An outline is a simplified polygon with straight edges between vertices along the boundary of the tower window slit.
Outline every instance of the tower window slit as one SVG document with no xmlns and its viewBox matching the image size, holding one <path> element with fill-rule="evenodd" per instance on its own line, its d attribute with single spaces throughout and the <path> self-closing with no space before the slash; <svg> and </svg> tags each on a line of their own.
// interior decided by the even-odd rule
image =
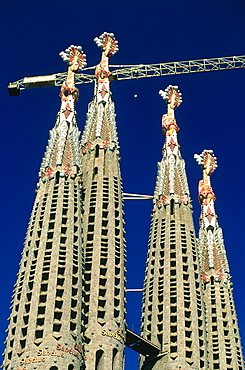
<svg viewBox="0 0 245 370">
<path fill-rule="evenodd" d="M 192 351 L 186 351 L 186 356 L 187 358 L 191 358 L 192 356 Z"/>
<path fill-rule="evenodd" d="M 36 322 L 37 326 L 41 326 L 44 325 L 44 318 L 38 318 Z"/>
<path fill-rule="evenodd" d="M 41 303 L 45 303 L 47 300 L 47 295 L 45 294 L 41 294 L 39 297 L 39 302 Z"/>
<path fill-rule="evenodd" d="M 45 313 L 46 307 L 44 306 L 39 306 L 38 309 L 38 315 L 44 315 Z M 24 319 L 25 324 L 27 324 L 29 320 L 29 316 L 25 316 Z M 26 317 L 26 321 L 25 319 Z"/>
<path fill-rule="evenodd" d="M 175 325 L 171 325 L 170 328 L 170 332 L 173 333 L 177 333 L 177 326 Z"/>
<path fill-rule="evenodd" d="M 67 228 L 68 227 L 61 227 L 61 234 L 66 234 Z M 75 231 L 75 230 L 74 229 L 74 231 Z"/>
<path fill-rule="evenodd" d="M 56 300 L 55 303 L 55 308 L 60 309 L 61 309 L 63 305 L 63 301 L 61 300 Z"/>
<path fill-rule="evenodd" d="M 43 330 L 36 330 L 35 334 L 35 338 L 38 339 L 39 338 L 43 338 Z"/>
<path fill-rule="evenodd" d="M 64 292 L 64 289 L 57 289 L 56 292 L 56 297 L 62 297 Z"/>
<path fill-rule="evenodd" d="M 40 291 L 43 292 L 47 291 L 48 285 L 49 284 L 41 284 L 41 287 Z"/>
<path fill-rule="evenodd" d="M 71 331 L 75 331 L 76 329 L 76 323 L 72 322 L 70 322 L 70 329 Z"/>
<path fill-rule="evenodd" d="M 95 158 L 98 158 L 99 156 L 99 145 L 97 144 L 95 148 Z"/>
<path fill-rule="evenodd" d="M 176 353 L 177 351 L 177 346 L 170 346 L 170 353 Z"/>
<path fill-rule="evenodd" d="M 98 305 L 103 308 L 105 307 L 106 301 L 105 299 L 99 299 L 98 301 Z"/>
<path fill-rule="evenodd" d="M 53 331 L 56 332 L 60 332 L 61 328 L 61 324 L 53 324 Z"/>
<path fill-rule="evenodd" d="M 105 311 L 103 310 L 98 310 L 97 315 L 98 318 L 100 319 L 104 319 L 105 313 Z"/>
<path fill-rule="evenodd" d="M 100 278 L 99 281 L 99 285 L 104 286 L 106 285 L 107 279 L 105 278 Z"/>
<path fill-rule="evenodd" d="M 104 352 L 102 350 L 98 350 L 96 353 L 96 357 L 95 370 L 98 370 L 103 367 L 104 363 L 104 356 L 103 358 Z"/>
</svg>

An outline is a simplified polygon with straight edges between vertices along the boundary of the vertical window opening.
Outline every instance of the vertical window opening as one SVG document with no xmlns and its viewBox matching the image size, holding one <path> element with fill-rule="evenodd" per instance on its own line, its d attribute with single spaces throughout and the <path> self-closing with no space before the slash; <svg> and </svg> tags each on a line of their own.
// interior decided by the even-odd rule
<svg viewBox="0 0 245 370">
<path fill-rule="evenodd" d="M 96 145 L 95 152 L 95 158 L 98 158 L 99 156 L 99 145 Z"/>
<path fill-rule="evenodd" d="M 117 370 L 118 368 L 118 350 L 114 348 L 113 351 L 113 359 L 112 368 L 113 370 Z"/>
<path fill-rule="evenodd" d="M 56 179 L 55 177 L 56 180 L 56 184 L 59 184 L 60 173 L 58 170 L 56 173 Z"/>
<path fill-rule="evenodd" d="M 103 365 L 104 361 L 104 352 L 102 350 L 98 350 L 96 353 L 96 357 L 95 370 L 102 370 Z"/>
<path fill-rule="evenodd" d="M 171 199 L 170 204 L 170 214 L 173 215 L 174 215 L 174 199 Z"/>
</svg>

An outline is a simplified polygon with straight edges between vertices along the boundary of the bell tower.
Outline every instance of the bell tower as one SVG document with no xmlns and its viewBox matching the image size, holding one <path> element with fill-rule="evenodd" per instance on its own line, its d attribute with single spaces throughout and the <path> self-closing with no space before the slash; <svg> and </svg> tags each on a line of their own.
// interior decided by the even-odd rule
<svg viewBox="0 0 245 370">
<path fill-rule="evenodd" d="M 158 164 L 158 171 L 153 203 L 153 208 L 143 295 L 142 320 L 142 333 L 143 337 L 161 347 L 161 355 L 141 361 L 141 370 L 156 369 L 166 370 L 180 368 L 184 370 L 195 369 L 207 369 L 207 356 L 205 347 L 204 314 L 204 307 L 201 287 L 200 270 L 198 259 L 198 253 L 192 216 L 192 209 L 184 162 L 181 156 L 177 135 L 179 128 L 176 122 L 174 112 L 181 102 L 181 94 L 177 86 L 170 86 L 159 93 L 167 103 L 167 113 L 162 116 L 162 125 L 165 142 L 162 153 L 162 160 Z"/>
<path fill-rule="evenodd" d="M 195 155 L 196 160 L 201 167 L 203 174 L 203 179 L 199 181 L 199 201 L 201 205 L 200 226 L 198 242 L 200 257 L 202 281 L 206 311 L 207 346 L 208 354 L 208 369 L 216 369 L 239 370 L 243 370 L 243 359 L 236 314 L 232 291 L 233 290 L 224 243 L 222 230 L 219 225 L 214 205 L 216 198 L 211 185 L 211 175 L 217 167 L 217 161 L 212 150 L 205 150 L 199 155 Z"/>
<path fill-rule="evenodd" d="M 113 34 L 106 32 L 94 40 L 102 50 L 102 58 L 95 71 L 96 80 L 93 100 L 89 106 L 86 125 L 82 136 L 81 145 L 84 189 L 85 193 L 83 221 L 84 237 L 84 256 L 85 260 L 84 277 L 84 304 L 83 308 L 85 331 L 86 369 L 96 369 L 100 370 L 115 369 L 122 369 L 124 361 L 125 325 L 125 271 L 124 236 L 122 188 L 119 161 L 119 146 L 115 118 L 114 104 L 111 97 L 110 86 L 110 80 L 111 74 L 108 67 L 109 59 L 118 49 L 117 42 Z"/>
<path fill-rule="evenodd" d="M 82 268 L 83 262 L 81 218 L 83 213 L 81 165 L 79 137 L 80 133 L 77 126 L 75 106 L 79 93 L 74 84 L 75 73 L 86 64 L 85 57 L 81 47 L 73 45 L 59 55 L 69 64 L 67 78 L 60 90 L 61 105 L 54 128 L 50 132 L 50 137 L 40 169 L 37 193 L 30 219 L 23 250 L 17 281 L 15 286 L 3 367 L 5 369 L 50 369 L 54 370 L 63 369 L 84 369 L 84 357 L 82 333 Z"/>
</svg>

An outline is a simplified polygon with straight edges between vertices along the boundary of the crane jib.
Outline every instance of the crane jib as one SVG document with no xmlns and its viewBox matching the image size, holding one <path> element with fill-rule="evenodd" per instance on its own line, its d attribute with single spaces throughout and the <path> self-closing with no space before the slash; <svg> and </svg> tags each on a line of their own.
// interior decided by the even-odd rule
<svg viewBox="0 0 245 370">
<path fill-rule="evenodd" d="M 245 66 L 245 55 L 241 56 L 237 56 L 218 58 L 203 59 L 186 61 L 162 63 L 158 64 L 120 66 L 120 68 L 112 70 L 116 67 L 111 66 L 111 70 L 110 81 L 114 80 L 135 79 L 149 77 L 157 77 L 166 75 L 183 74 L 188 73 L 212 71 L 229 69 L 244 68 Z M 17 96 L 20 94 L 20 90 L 36 87 L 51 86 L 61 86 L 66 79 L 68 73 L 64 72 L 45 76 L 27 77 L 9 84 L 8 88 L 10 96 Z M 75 83 L 78 84 L 94 82 L 96 78 L 94 75 L 87 73 L 75 73 Z M 94 67 L 90 67 L 85 70 L 92 70 Z"/>
</svg>

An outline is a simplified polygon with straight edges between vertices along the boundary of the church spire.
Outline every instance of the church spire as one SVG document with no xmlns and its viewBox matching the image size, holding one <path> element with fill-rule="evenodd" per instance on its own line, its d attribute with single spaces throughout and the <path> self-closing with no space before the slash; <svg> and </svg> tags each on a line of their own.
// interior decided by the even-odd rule
<svg viewBox="0 0 245 370">
<path fill-rule="evenodd" d="M 86 369 L 122 369 L 124 365 L 125 329 L 125 267 L 124 244 L 123 199 L 119 159 L 119 146 L 117 138 L 114 105 L 111 98 L 110 85 L 109 59 L 118 49 L 114 35 L 110 33 L 104 33 L 99 37 L 95 39 L 96 44 L 102 49 L 102 59 L 96 68 L 95 75 L 96 79 L 93 100 L 89 105 L 86 124 L 81 141 L 82 151 L 82 168 L 84 191 L 85 191 L 83 220 L 84 238 L 84 316 L 86 363 Z"/>
<path fill-rule="evenodd" d="M 80 166 L 79 145 L 79 139 L 80 133 L 77 126 L 76 119 L 75 103 L 78 101 L 79 95 L 79 90 L 75 86 L 75 74 L 86 65 L 86 56 L 83 52 L 81 46 L 76 46 L 72 45 L 64 51 L 59 54 L 66 63 L 67 61 L 69 66 L 68 68 L 67 77 L 60 90 L 61 104 L 54 127 L 50 132 L 50 137 L 45 156 L 42 162 L 40 172 L 41 182 L 46 182 L 46 180 L 53 178 L 57 173 L 57 176 L 65 177 L 70 176 L 75 177 Z"/>
<path fill-rule="evenodd" d="M 78 90 L 74 85 L 74 74 L 85 65 L 85 56 L 80 47 L 71 46 L 61 55 L 69 64 L 67 79 L 61 88 L 61 107 L 58 113 L 55 125 L 51 131 L 48 145 L 40 169 L 40 177 L 36 197 L 31 215 L 26 237 L 13 299 L 13 309 L 11 313 L 5 352 L 4 369 L 26 369 L 37 368 L 41 370 L 53 369 L 83 369 L 85 357 L 83 349 L 82 314 L 82 291 L 83 239 L 81 222 L 83 211 L 82 195 L 83 191 L 82 182 L 78 172 L 80 164 L 79 141 L 79 133 L 76 122 L 75 103 L 78 98 Z"/>
<path fill-rule="evenodd" d="M 182 100 L 181 94 L 177 86 L 169 85 L 164 91 L 160 89 L 159 93 L 166 102 L 167 104 L 167 114 L 162 115 L 162 130 L 166 138 L 162 153 L 162 161 L 158 165 L 158 174 L 154 197 L 154 203 L 158 208 L 164 205 L 172 203 L 182 203 L 186 204 L 190 201 L 189 196 L 189 190 L 185 170 L 185 163 L 181 156 L 180 149 L 178 142 L 177 132 L 180 130 L 176 122 L 174 113 L 176 108 L 181 104 Z"/>
<path fill-rule="evenodd" d="M 203 179 L 199 181 L 199 201 L 201 205 L 200 226 L 198 243 L 199 251 L 201 274 L 203 285 L 204 298 L 206 306 L 206 325 L 207 335 L 208 369 L 223 369 L 242 370 L 243 366 L 242 353 L 238 326 L 234 303 L 233 299 L 231 278 L 224 244 L 222 230 L 219 226 L 214 204 L 216 199 L 211 184 L 210 176 L 217 167 L 217 162 L 212 150 L 205 150 L 199 155 L 195 155 L 196 160 L 201 167 L 203 172 Z"/>
<path fill-rule="evenodd" d="M 109 70 L 109 58 L 115 54 L 118 50 L 118 43 L 113 33 L 104 32 L 103 34 L 95 38 L 94 40 L 98 47 L 102 50 L 101 62 L 97 65 L 95 73 L 97 81 L 95 85 L 95 98 L 97 101 L 97 103 L 105 103 L 109 100 L 110 96 L 110 79 L 111 73 Z"/>
<path fill-rule="evenodd" d="M 112 151 L 118 142 L 115 119 L 114 105 L 111 99 L 110 85 L 111 79 L 111 73 L 109 70 L 109 58 L 115 54 L 118 50 L 117 41 L 113 33 L 104 32 L 101 36 L 95 38 L 95 42 L 102 51 L 101 61 L 97 66 L 95 72 L 96 82 L 95 80 L 94 96 L 93 100 L 90 104 L 87 116 L 87 120 L 81 142 L 84 154 L 88 150 L 93 150 L 97 143 L 101 149 L 109 147 Z"/>
<path fill-rule="evenodd" d="M 205 150 L 199 155 L 195 154 L 195 158 L 202 169 L 203 175 L 203 179 L 199 181 L 198 191 L 199 195 L 198 196 L 201 206 L 200 225 L 199 241 L 201 247 L 205 245 L 205 249 L 201 252 L 203 257 L 202 260 L 202 279 L 209 281 L 211 276 L 215 277 L 215 279 L 222 279 L 223 274 L 229 272 L 228 264 L 223 242 L 222 231 L 218 224 L 217 216 L 215 210 L 214 203 L 216 198 L 211 185 L 211 175 L 217 167 L 217 161 L 212 150 Z"/>
<path fill-rule="evenodd" d="M 141 370 L 155 370 L 160 369 L 164 370 L 180 368 L 186 370 L 207 368 L 206 353 L 204 344 L 205 336 L 204 308 L 201 289 L 198 256 L 191 206 L 184 161 L 181 156 L 177 137 L 178 127 L 174 116 L 174 112 L 181 102 L 181 95 L 177 86 L 170 86 L 159 94 L 166 100 L 168 108 L 167 114 L 163 115 L 162 122 L 163 132 L 166 137 L 161 161 L 158 165 L 158 172 L 153 202 L 154 204 L 149 240 L 143 295 L 141 335 L 161 348 L 161 353 L 156 357 L 142 358 L 140 366 Z"/>
</svg>

